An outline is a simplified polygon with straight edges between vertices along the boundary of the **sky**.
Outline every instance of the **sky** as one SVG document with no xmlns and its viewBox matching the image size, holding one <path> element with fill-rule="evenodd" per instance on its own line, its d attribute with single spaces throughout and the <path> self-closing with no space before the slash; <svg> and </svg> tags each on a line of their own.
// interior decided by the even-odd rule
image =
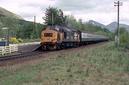
<svg viewBox="0 0 129 85">
<path fill-rule="evenodd" d="M 2 7 L 14 13 L 19 15 L 24 18 L 24 19 L 29 21 L 33 21 L 33 17 L 36 16 L 36 21 L 40 23 L 43 23 L 43 21 L 42 17 L 44 16 L 45 10 L 47 8 L 50 6 L 56 7 L 62 9 L 65 15 L 72 15 L 77 19 L 81 19 L 85 22 L 89 20 L 94 20 L 101 23 L 106 25 L 114 21 L 117 21 L 117 7 L 114 6 L 114 2 L 118 1 L 116 0 L 0 0 L 0 7 Z M 120 23 L 128 24 L 129 26 L 129 0 L 120 0 L 121 3 L 122 1 L 122 6 L 120 6 Z"/>
</svg>

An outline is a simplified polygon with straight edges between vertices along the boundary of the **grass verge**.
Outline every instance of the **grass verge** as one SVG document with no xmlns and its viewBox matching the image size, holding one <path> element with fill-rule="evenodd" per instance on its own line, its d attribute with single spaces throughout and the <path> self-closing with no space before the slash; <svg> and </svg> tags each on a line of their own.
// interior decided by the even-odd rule
<svg viewBox="0 0 129 85">
<path fill-rule="evenodd" d="M 119 49 L 115 48 L 112 42 L 96 47 L 86 48 L 82 49 L 75 53 L 76 52 L 62 53 L 64 54 L 55 55 L 43 60 L 42 62 L 34 65 L 27 65 L 23 68 L 18 68 L 18 69 L 14 67 L 1 68 L 0 71 L 0 85 L 129 85 L 129 50 L 123 49 L 121 46 Z"/>
</svg>

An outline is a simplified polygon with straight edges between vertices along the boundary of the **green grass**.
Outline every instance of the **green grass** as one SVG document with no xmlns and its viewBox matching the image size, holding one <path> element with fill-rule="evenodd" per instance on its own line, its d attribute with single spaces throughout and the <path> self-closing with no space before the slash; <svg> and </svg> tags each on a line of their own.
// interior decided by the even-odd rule
<svg viewBox="0 0 129 85">
<path fill-rule="evenodd" d="M 101 46 L 89 48 L 82 49 L 77 52 L 62 53 L 60 54 L 54 55 L 47 59 L 45 59 L 41 62 L 37 64 L 33 65 L 27 65 L 23 68 L 24 67 L 20 68 L 20 66 L 18 69 L 14 67 L 2 68 L 0 70 L 0 85 L 129 85 L 129 50 L 123 49 L 122 47 L 118 49 L 114 47 L 113 43 L 108 43 L 106 44 Z"/>
</svg>

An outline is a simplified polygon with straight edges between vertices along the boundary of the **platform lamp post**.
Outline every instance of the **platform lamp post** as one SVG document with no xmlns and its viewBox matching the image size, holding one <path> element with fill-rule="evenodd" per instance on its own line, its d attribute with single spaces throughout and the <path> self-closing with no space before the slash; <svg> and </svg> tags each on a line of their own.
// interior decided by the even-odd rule
<svg viewBox="0 0 129 85">
<path fill-rule="evenodd" d="M 115 41 L 116 47 L 119 47 L 119 43 L 120 43 L 119 39 L 120 35 L 119 30 L 119 13 L 120 9 L 119 9 L 121 5 L 122 7 L 122 2 L 118 1 L 116 2 L 114 2 L 114 6 L 117 6 L 117 30 L 115 36 Z"/>
<path fill-rule="evenodd" d="M 6 30 L 7 30 L 6 41 L 6 46 L 9 46 L 9 28 L 8 27 L 4 27 L 1 29 Z"/>
</svg>

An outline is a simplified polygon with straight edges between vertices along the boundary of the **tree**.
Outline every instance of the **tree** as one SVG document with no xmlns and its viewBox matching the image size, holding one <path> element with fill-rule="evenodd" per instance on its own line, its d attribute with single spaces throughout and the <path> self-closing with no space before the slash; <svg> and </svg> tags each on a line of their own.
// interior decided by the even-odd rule
<svg viewBox="0 0 129 85">
<path fill-rule="evenodd" d="M 66 16 L 65 21 L 66 21 L 66 25 L 69 27 L 75 28 L 78 29 L 78 23 L 76 19 L 75 20 L 74 16 L 70 15 L 68 16 Z"/>
<path fill-rule="evenodd" d="M 65 18 L 63 14 L 63 11 L 61 9 L 53 8 L 55 7 L 50 7 L 46 9 L 45 18 L 44 16 L 45 24 L 48 25 L 64 25 L 65 23 Z"/>
<path fill-rule="evenodd" d="M 128 36 L 129 38 L 129 32 L 124 28 L 120 28 L 120 44 L 129 48 L 129 41 Z"/>
</svg>

